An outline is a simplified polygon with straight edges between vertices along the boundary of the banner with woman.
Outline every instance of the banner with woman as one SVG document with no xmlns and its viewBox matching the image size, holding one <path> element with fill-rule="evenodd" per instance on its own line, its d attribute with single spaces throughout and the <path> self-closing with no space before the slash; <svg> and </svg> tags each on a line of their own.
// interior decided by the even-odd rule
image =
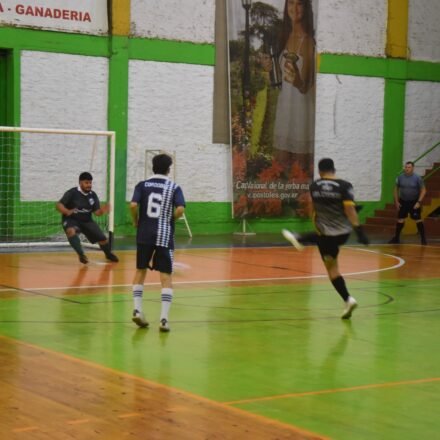
<svg viewBox="0 0 440 440">
<path fill-rule="evenodd" d="M 315 60 L 316 54 L 314 16 L 317 0 L 266 0 L 262 1 L 242 0 L 228 0 L 229 73 L 230 77 L 231 135 L 233 174 L 233 215 L 238 218 L 269 217 L 288 215 L 304 215 L 306 209 L 308 190 L 313 174 L 315 103 Z"/>
</svg>

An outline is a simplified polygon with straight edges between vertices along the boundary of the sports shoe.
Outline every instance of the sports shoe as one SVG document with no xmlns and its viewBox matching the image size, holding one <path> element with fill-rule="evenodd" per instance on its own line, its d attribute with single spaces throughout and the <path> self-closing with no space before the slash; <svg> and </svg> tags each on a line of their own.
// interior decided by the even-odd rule
<svg viewBox="0 0 440 440">
<path fill-rule="evenodd" d="M 292 233 L 286 229 L 282 229 L 282 234 L 286 240 L 290 242 L 296 249 L 300 251 L 303 250 L 304 246 L 298 241 L 296 234 Z"/>
<path fill-rule="evenodd" d="M 394 237 L 391 238 L 388 242 L 388 244 L 400 244 L 400 239 L 394 236 Z"/>
<path fill-rule="evenodd" d="M 132 321 L 141 328 L 145 328 L 149 326 L 149 324 L 145 319 L 145 317 L 143 313 L 138 311 L 139 310 L 134 310 L 133 313 Z"/>
<path fill-rule="evenodd" d="M 79 257 L 79 261 L 83 264 L 88 264 L 89 261 L 86 255 L 84 254 L 80 254 Z"/>
<path fill-rule="evenodd" d="M 119 258 L 114 254 L 112 253 L 108 253 L 110 254 L 106 254 L 106 258 L 111 261 L 114 262 L 119 262 Z"/>
<path fill-rule="evenodd" d="M 343 319 L 348 319 L 351 317 L 352 313 L 354 310 L 358 305 L 356 301 L 353 297 L 350 296 L 346 302 L 346 307 L 341 317 Z"/>
<path fill-rule="evenodd" d="M 170 328 L 167 319 L 164 318 L 160 320 L 160 323 L 159 328 L 160 332 L 169 332 L 170 330 Z"/>
</svg>

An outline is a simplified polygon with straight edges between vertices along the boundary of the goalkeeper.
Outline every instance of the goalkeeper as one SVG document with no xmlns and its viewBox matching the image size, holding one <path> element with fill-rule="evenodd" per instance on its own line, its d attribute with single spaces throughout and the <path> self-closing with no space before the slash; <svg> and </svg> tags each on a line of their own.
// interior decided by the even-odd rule
<svg viewBox="0 0 440 440">
<path fill-rule="evenodd" d="M 317 244 L 331 283 L 344 301 L 346 305 L 342 315 L 343 320 L 350 318 L 353 311 L 357 306 L 356 300 L 349 294 L 344 280 L 338 268 L 338 259 L 339 247 L 346 243 L 353 227 L 359 242 L 368 245 L 369 241 L 360 224 L 355 204 L 352 185 L 347 181 L 336 178 L 333 159 L 326 158 L 321 160 L 318 165 L 320 178 L 311 184 L 310 189 L 314 211 L 314 222 L 318 233 L 313 233 L 298 235 L 286 230 L 282 231 L 283 236 L 295 247 L 299 250 L 303 248 L 301 243 L 312 242 Z"/>
<path fill-rule="evenodd" d="M 62 225 L 71 246 L 78 255 L 80 263 L 87 264 L 89 261 L 83 250 L 78 234 L 83 233 L 91 243 L 98 243 L 101 249 L 104 253 L 107 259 L 113 262 L 119 262 L 118 257 L 112 253 L 109 242 L 97 223 L 92 219 L 92 214 L 100 216 L 109 212 L 109 205 L 101 205 L 98 197 L 92 189 L 93 176 L 87 172 L 82 172 L 79 177 L 79 185 L 66 191 L 63 196 L 56 205 L 56 209 L 62 214 Z"/>
</svg>

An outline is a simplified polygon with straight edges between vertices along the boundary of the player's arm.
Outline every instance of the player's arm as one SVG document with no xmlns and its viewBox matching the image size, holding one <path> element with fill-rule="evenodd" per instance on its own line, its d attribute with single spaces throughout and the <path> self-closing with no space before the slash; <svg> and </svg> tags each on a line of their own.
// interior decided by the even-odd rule
<svg viewBox="0 0 440 440">
<path fill-rule="evenodd" d="M 368 245 L 370 241 L 364 232 L 362 227 L 360 224 L 359 218 L 357 213 L 355 204 L 353 200 L 347 200 L 343 202 L 344 212 L 346 216 L 352 225 L 355 232 L 357 236 L 358 242 Z"/>
<path fill-rule="evenodd" d="M 132 219 L 132 223 L 135 228 L 137 228 L 138 224 L 139 217 L 138 210 L 138 203 L 132 201 L 129 206 L 130 214 Z"/>
<path fill-rule="evenodd" d="M 108 213 L 110 210 L 110 204 L 105 204 L 107 205 L 102 205 L 100 208 L 93 212 L 97 216 L 101 216 Z"/>
<path fill-rule="evenodd" d="M 350 200 L 351 201 L 344 201 L 344 212 L 346 216 L 354 228 L 360 225 L 359 218 L 355 207 L 355 203 L 354 202 Z"/>
<path fill-rule="evenodd" d="M 94 203 L 93 214 L 97 216 L 101 216 L 108 213 L 110 210 L 110 206 L 109 204 L 103 205 L 101 205 L 100 201 L 96 193 L 93 193 Z"/>
<path fill-rule="evenodd" d="M 399 188 L 397 184 L 394 187 L 393 193 L 394 199 L 394 203 L 397 209 L 400 209 L 399 194 Z"/>
<path fill-rule="evenodd" d="M 185 208 L 184 206 L 177 206 L 174 211 L 174 219 L 176 220 L 183 216 Z"/>
<path fill-rule="evenodd" d="M 56 203 L 56 208 L 61 214 L 65 216 L 69 216 L 73 214 L 76 211 L 73 209 L 68 209 L 63 203 L 59 202 Z"/>
<path fill-rule="evenodd" d="M 185 200 L 182 189 L 178 186 L 175 191 L 173 201 L 173 205 L 175 206 L 174 215 L 174 219 L 176 220 L 183 216 L 185 209 Z"/>
<path fill-rule="evenodd" d="M 75 208 L 71 209 L 67 208 L 67 205 L 71 205 L 71 190 L 70 190 L 66 192 L 65 192 L 62 198 L 57 202 L 55 206 L 57 211 L 61 213 L 61 214 L 65 216 L 69 216 L 75 213 Z"/>
<path fill-rule="evenodd" d="M 418 200 L 415 206 L 415 208 L 419 208 L 421 205 L 424 198 L 426 194 L 426 187 L 423 185 L 421 188 Z"/>
</svg>

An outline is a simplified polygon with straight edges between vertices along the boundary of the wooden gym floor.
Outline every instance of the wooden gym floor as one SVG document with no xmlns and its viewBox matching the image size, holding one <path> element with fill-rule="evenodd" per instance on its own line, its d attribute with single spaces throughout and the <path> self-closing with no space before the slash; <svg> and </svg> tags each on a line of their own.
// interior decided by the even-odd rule
<svg viewBox="0 0 440 440">
<path fill-rule="evenodd" d="M 134 250 L 119 250 L 120 264 L 105 263 L 100 252 L 88 252 L 91 263 L 82 267 L 73 252 L 0 252 L 0 439 L 119 439 L 123 438 L 180 439 L 435 439 L 440 431 L 440 306 L 439 245 L 398 245 L 346 246 L 341 253 L 341 266 L 350 291 L 360 304 L 349 322 L 339 319 L 343 304 L 327 279 L 316 248 L 308 247 L 301 253 L 288 246 L 201 248 L 188 247 L 176 250 L 174 298 L 170 314 L 171 333 L 159 334 L 160 291 L 157 273 L 148 273 L 144 296 L 144 310 L 151 324 L 149 329 L 137 329 L 131 321 L 132 304 L 131 285 L 135 263 Z"/>
</svg>

